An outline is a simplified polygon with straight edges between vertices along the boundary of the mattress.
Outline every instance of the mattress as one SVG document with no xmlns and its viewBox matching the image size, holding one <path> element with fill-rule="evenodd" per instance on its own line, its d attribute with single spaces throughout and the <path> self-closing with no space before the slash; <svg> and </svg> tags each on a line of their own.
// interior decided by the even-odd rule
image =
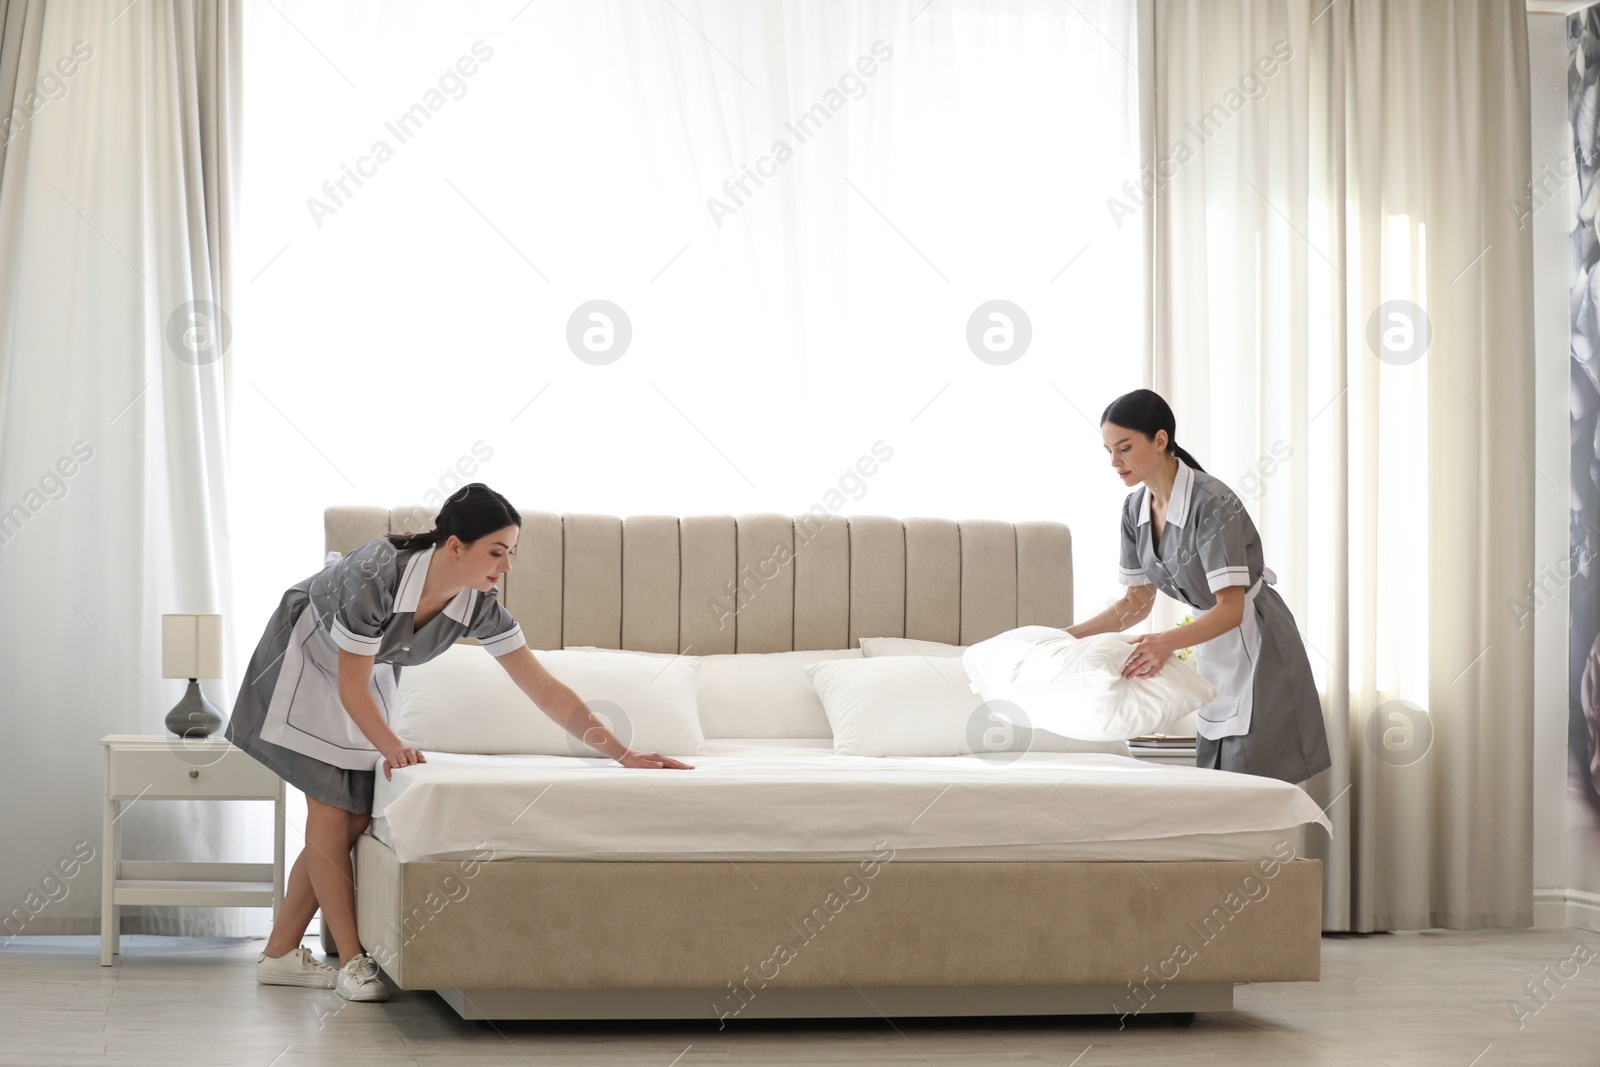
<svg viewBox="0 0 1600 1067">
<path fill-rule="evenodd" d="M 603 758 L 425 753 L 428 763 L 377 776 L 372 832 L 405 862 L 413 860 L 850 861 L 892 848 L 897 859 L 967 861 L 1046 860 L 1170 860 L 1287 858 L 1286 844 L 1301 854 L 1302 827 L 1315 823 L 1331 834 L 1331 822 L 1300 787 L 1272 779 L 1199 768 L 1163 766 L 1108 754 L 1021 753 L 1006 762 L 979 756 L 882 758 L 835 755 L 828 740 L 709 740 L 690 771 L 629 769 Z"/>
</svg>

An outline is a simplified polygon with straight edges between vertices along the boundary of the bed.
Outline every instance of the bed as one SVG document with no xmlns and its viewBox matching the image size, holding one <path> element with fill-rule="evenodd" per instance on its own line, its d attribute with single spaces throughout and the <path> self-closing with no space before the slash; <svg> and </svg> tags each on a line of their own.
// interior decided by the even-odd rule
<svg viewBox="0 0 1600 1067">
<path fill-rule="evenodd" d="M 1117 755 L 1031 751 L 1001 764 L 971 756 L 888 758 L 837 755 L 824 737 L 768 737 L 755 701 L 745 728 L 724 718 L 691 772 L 635 772 L 596 758 L 430 754 L 428 764 L 379 785 L 374 826 L 356 845 L 357 920 L 368 949 L 398 987 L 435 990 L 463 1017 L 489 1019 L 748 1018 L 948 1015 L 1141 1014 L 1230 1010 L 1235 982 L 1319 980 L 1321 863 L 1303 857 L 1303 836 L 1329 824 L 1302 790 L 1273 780 L 1148 764 Z M 862 638 L 903 637 L 963 646 L 1020 625 L 1071 623 L 1071 533 L 1062 523 L 835 516 L 817 509 L 807 515 L 613 516 L 525 511 L 516 564 L 501 593 L 535 652 L 581 646 L 698 656 L 859 648 Z M 388 532 L 428 529 L 434 515 L 420 508 L 333 507 L 325 513 L 327 549 L 345 552 Z"/>
</svg>

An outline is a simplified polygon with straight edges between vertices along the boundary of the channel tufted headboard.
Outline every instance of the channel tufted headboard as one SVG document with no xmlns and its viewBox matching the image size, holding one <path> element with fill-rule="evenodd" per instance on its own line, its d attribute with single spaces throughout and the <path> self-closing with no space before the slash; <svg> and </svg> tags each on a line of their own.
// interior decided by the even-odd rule
<svg viewBox="0 0 1600 1067">
<path fill-rule="evenodd" d="M 1072 564 L 1070 528 L 1060 522 L 767 514 L 690 516 L 561 514 L 519 509 L 524 521 L 512 570 L 503 581 L 502 598 L 535 651 L 581 645 L 698 655 L 856 648 L 861 637 L 896 636 L 967 645 L 1024 624 L 1064 626 L 1072 624 Z M 325 509 L 325 549 L 347 554 L 376 536 L 431 529 L 436 509 L 341 506 Z"/>
</svg>

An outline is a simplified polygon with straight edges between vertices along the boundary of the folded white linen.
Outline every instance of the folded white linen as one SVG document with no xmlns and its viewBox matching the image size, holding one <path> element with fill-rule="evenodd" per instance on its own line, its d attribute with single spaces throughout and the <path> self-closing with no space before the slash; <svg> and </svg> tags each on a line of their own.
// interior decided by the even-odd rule
<svg viewBox="0 0 1600 1067">
<path fill-rule="evenodd" d="M 1110 633 L 1077 640 L 1056 627 L 1022 626 L 969 646 L 961 658 L 974 689 L 987 702 L 991 713 L 1005 721 L 1083 740 L 1108 741 L 1162 732 L 1216 697 L 1218 688 L 1176 657 L 1170 657 L 1155 676 L 1125 678 L 1121 672 L 1136 639 Z"/>
</svg>

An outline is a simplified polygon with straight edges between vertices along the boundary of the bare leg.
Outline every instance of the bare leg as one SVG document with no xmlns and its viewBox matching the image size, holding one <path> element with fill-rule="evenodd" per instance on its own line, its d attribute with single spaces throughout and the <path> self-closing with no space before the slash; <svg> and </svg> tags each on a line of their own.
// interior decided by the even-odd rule
<svg viewBox="0 0 1600 1067">
<path fill-rule="evenodd" d="M 352 867 L 354 867 L 354 857 L 353 850 L 357 840 L 371 822 L 371 815 L 350 813 L 350 838 L 352 853 Z M 340 956 L 340 950 L 325 919 L 321 924 L 321 929 L 319 938 L 322 950 L 325 955 L 336 957 Z"/>
<path fill-rule="evenodd" d="M 286 884 L 285 893 L 270 936 L 264 949 L 265 955 L 271 958 L 278 958 L 295 949 L 301 942 L 317 907 L 317 901 L 310 879 L 307 860 L 308 848 L 296 859 Z"/>
<path fill-rule="evenodd" d="M 278 958 L 293 950 L 302 943 L 307 929 L 318 908 L 318 899 L 313 889 L 309 869 L 309 859 L 311 848 L 309 843 L 294 863 L 286 885 L 285 895 L 272 931 L 264 950 L 269 958 Z M 346 812 L 348 845 L 352 850 L 357 839 L 370 823 L 371 815 Z"/>
<path fill-rule="evenodd" d="M 350 849 L 352 844 L 351 827 L 353 814 L 307 796 L 306 847 L 302 854 L 317 902 L 344 960 L 363 952 L 355 921 L 353 874 Z"/>
</svg>

